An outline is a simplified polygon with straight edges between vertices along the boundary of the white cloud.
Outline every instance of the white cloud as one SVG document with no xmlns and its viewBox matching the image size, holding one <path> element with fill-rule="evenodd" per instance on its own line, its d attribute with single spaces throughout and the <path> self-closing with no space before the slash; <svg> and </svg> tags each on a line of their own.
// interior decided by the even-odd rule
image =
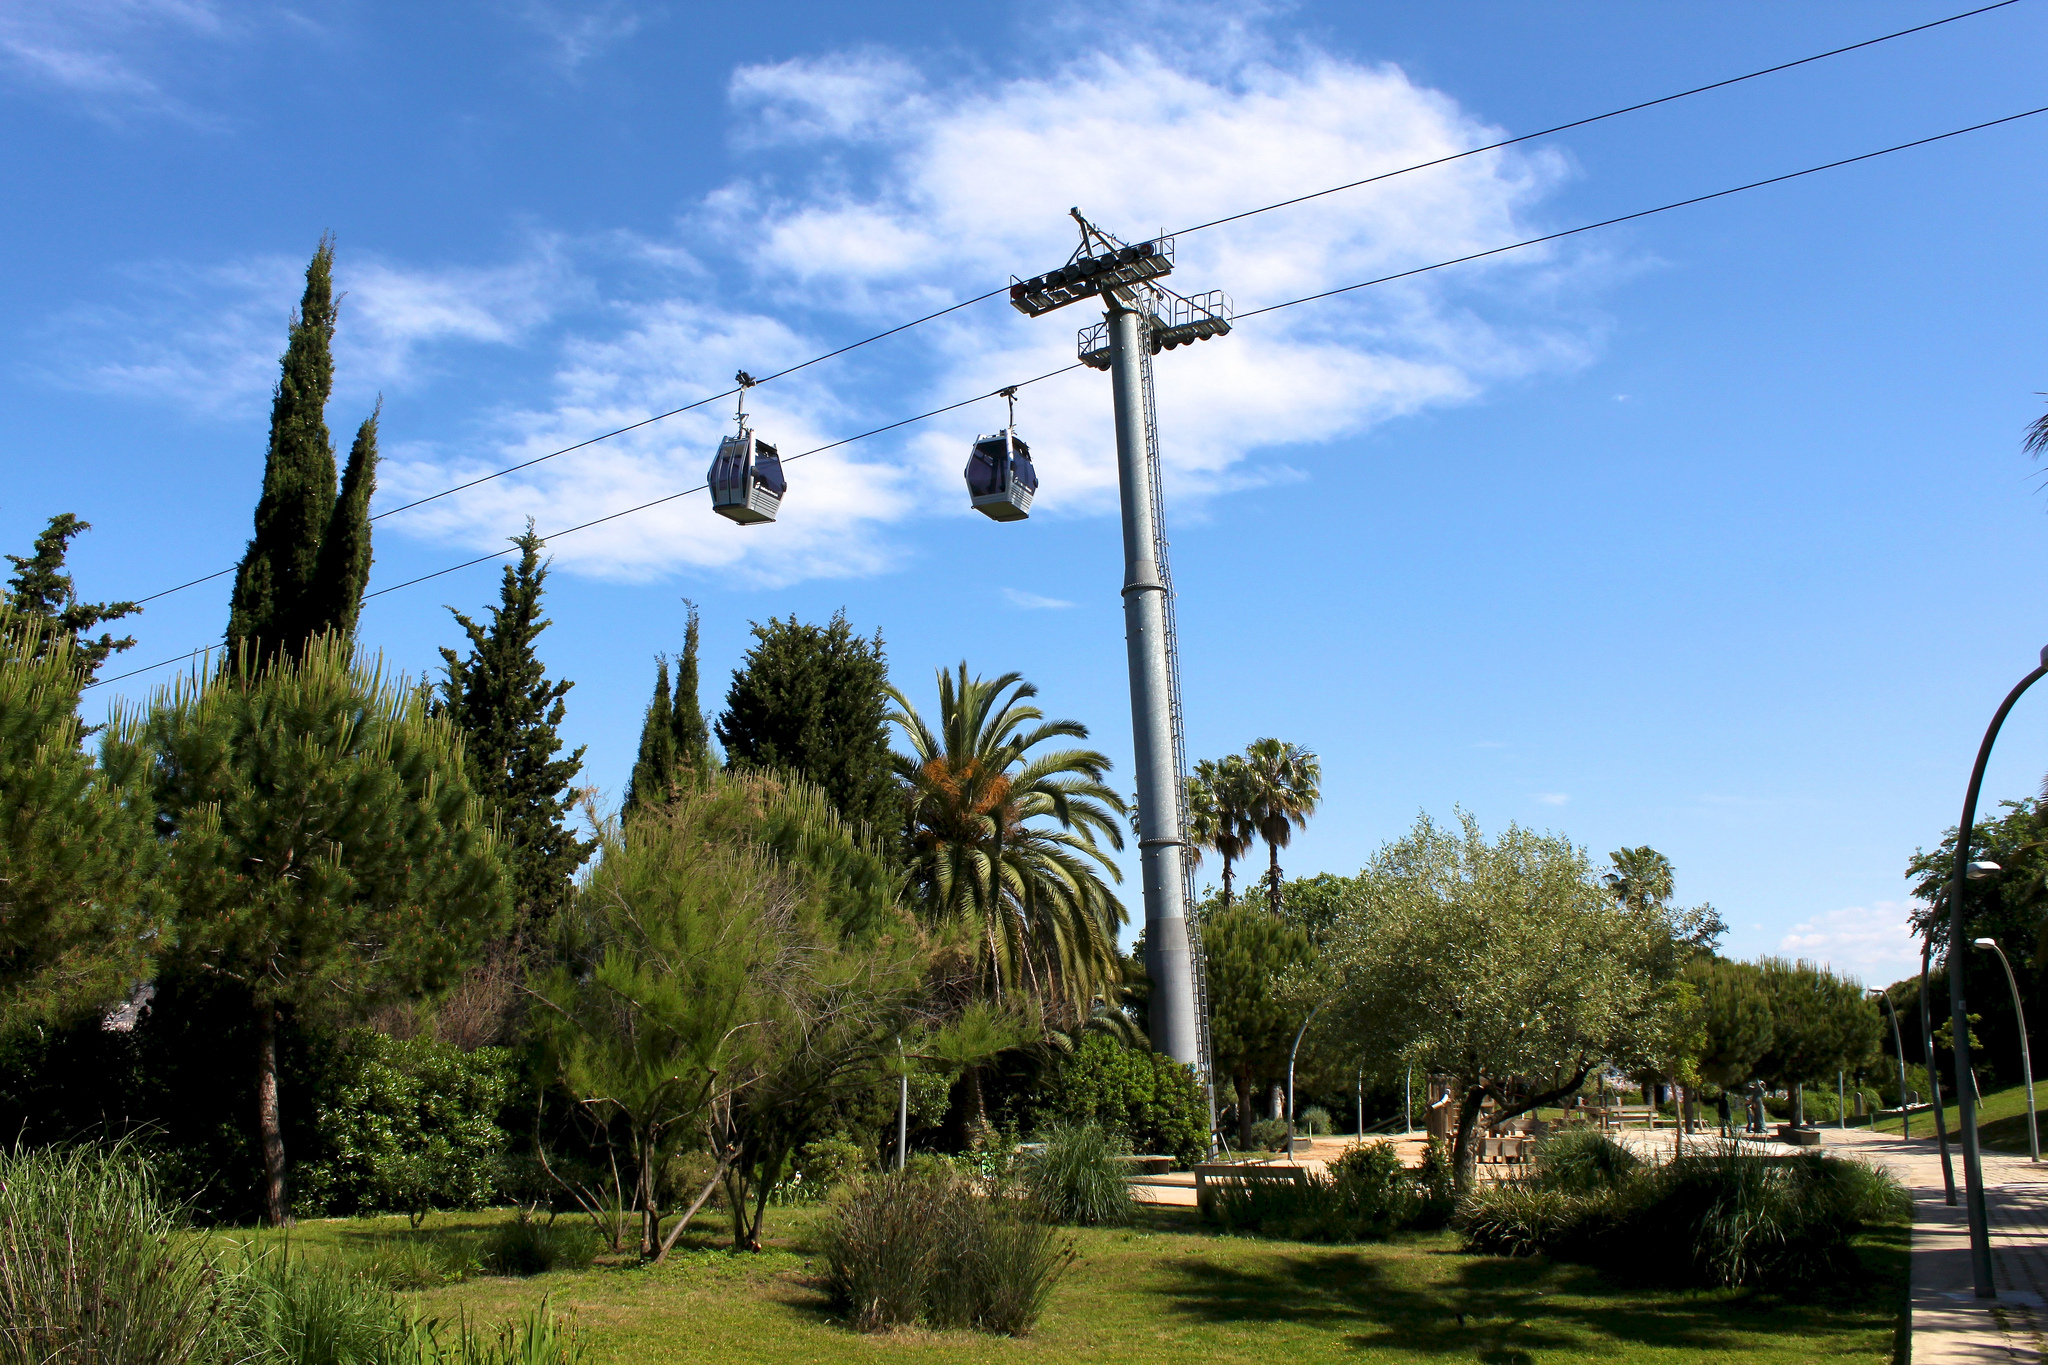
<svg viewBox="0 0 2048 1365">
<path fill-rule="evenodd" d="M 1535 794 L 1535 798 L 1539 803 L 1552 806 L 1562 806 L 1568 803 L 1570 799 L 1569 795 L 1565 793 L 1546 792 Z"/>
<path fill-rule="evenodd" d="M 1075 606 L 1073 602 L 1023 591 L 1013 588 L 1005 587 L 1002 592 L 1013 605 L 1026 609 L 1063 609 Z"/>
<path fill-rule="evenodd" d="M 209 0 L 8 0 L 0 6 L 0 71 L 11 70 L 18 79 L 86 98 L 85 109 L 102 118 L 111 117 L 115 107 L 143 107 L 193 118 L 192 112 L 167 92 L 147 71 L 160 63 L 160 48 L 169 40 L 191 37 L 220 39 L 230 30 L 218 7 Z"/>
<path fill-rule="evenodd" d="M 1251 12 L 1203 28 L 1201 11 L 1153 4 L 1143 11 L 1191 36 L 1180 49 L 1090 51 L 1075 27 L 1072 60 L 1024 77 L 934 72 L 876 48 L 737 70 L 730 81 L 735 142 L 755 150 L 747 174 L 701 197 L 668 241 L 542 242 L 509 266 L 440 268 L 342 257 L 341 383 L 401 388 L 455 361 L 447 346 L 544 344 L 557 349 L 552 374 L 475 419 L 490 438 L 463 452 L 392 442 L 382 483 L 391 505 L 716 393 L 739 366 L 761 374 L 1065 259 L 1076 238 L 1066 208 L 1077 203 L 1108 229 L 1137 238 L 1495 140 L 1500 133 L 1391 66 L 1364 66 L 1304 48 L 1273 57 Z M 1247 321 L 1232 336 L 1161 356 L 1156 369 L 1162 444 L 1175 516 L 1202 516 L 1203 500 L 1241 487 L 1312 479 L 1319 445 L 1430 407 L 1466 402 L 1505 379 L 1583 363 L 1597 330 L 1571 296 L 1607 264 L 1542 248 Z M 794 464 L 782 522 L 742 532 L 690 497 L 551 545 L 562 568 L 630 579 L 712 567 L 764 581 L 875 572 L 904 558 L 903 522 L 934 515 L 970 516 L 958 479 L 966 443 L 1002 421 L 995 399 Z M 1555 152 L 1509 149 L 1180 239 L 1174 285 L 1188 292 L 1224 287 L 1248 309 L 1521 239 L 1538 227 L 1525 219 L 1567 169 Z M 791 453 L 1073 365 L 1073 331 L 1097 316 L 1085 307 L 1033 321 L 993 300 L 755 392 L 758 430 Z M 215 305 L 82 328 L 101 339 L 153 338 L 77 371 L 72 382 L 226 409 L 268 394 L 298 262 L 261 261 L 185 282 Z M 494 550 L 531 515 L 556 530 L 696 485 L 727 415 L 698 411 L 394 518 L 390 530 Z M 1034 516 L 1098 516 L 1116 508 L 1114 444 L 1104 377 L 1078 370 L 1023 389 L 1017 415 L 1043 479 Z M 571 251 L 601 254 L 620 284 L 607 298 L 565 261 Z M 602 303 L 568 331 L 560 320 L 570 299 Z M 528 22 L 568 23 L 559 9 L 533 9 Z"/>
<path fill-rule="evenodd" d="M 1779 951 L 1787 957 L 1814 960 L 1871 985 L 1880 986 L 1916 973 L 1919 966 L 1918 939 L 1908 920 L 1915 907 L 1907 903 L 1880 901 L 1869 907 L 1857 906 L 1821 913 L 1795 926 L 1780 942 Z"/>
<path fill-rule="evenodd" d="M 585 8 L 527 0 L 516 8 L 518 18 L 546 38 L 553 61 L 566 74 L 574 74 L 585 62 L 637 33 L 643 18 L 620 0 L 610 0 Z"/>
<path fill-rule="evenodd" d="M 129 305 L 76 310 L 57 320 L 51 378 L 69 387 L 176 404 L 204 415 L 244 414 L 265 402 L 275 382 L 291 313 L 303 290 L 304 260 L 278 254 L 200 270 L 156 261 L 125 272 L 146 285 Z M 588 289 L 555 241 L 543 240 L 508 265 L 430 270 L 338 254 L 335 288 L 340 298 L 335 342 L 338 389 L 345 397 L 360 398 L 377 389 L 405 390 L 437 372 L 425 350 L 451 341 L 503 345 L 521 342 L 565 301 L 583 296 Z"/>
</svg>

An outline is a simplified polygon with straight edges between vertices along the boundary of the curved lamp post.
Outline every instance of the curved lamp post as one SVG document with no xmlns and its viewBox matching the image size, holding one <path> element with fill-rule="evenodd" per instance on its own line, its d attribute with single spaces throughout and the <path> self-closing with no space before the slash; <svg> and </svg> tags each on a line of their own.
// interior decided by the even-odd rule
<svg viewBox="0 0 2048 1365">
<path fill-rule="evenodd" d="M 1965 942 L 1964 884 L 1968 873 L 1975 810 L 1987 762 L 2005 718 L 2022 694 L 2048 672 L 2048 648 L 2042 649 L 2039 665 L 2012 689 L 1994 715 L 1983 738 L 1970 779 L 1956 837 L 1954 866 L 1948 889 L 1950 922 L 1948 963 L 1951 993 L 1951 1022 L 1957 1081 L 1957 1103 L 1964 1159 L 1965 1199 L 1970 1238 L 1970 1257 L 1975 1298 L 1997 1297 L 1988 1240 L 1988 1228 L 1973 1084 L 1964 1084 L 1972 1078 L 1964 978 L 1964 954 L 1956 950 Z"/>
<path fill-rule="evenodd" d="M 1903 1139 L 1910 1140 L 1910 1112 L 1907 1106 L 1903 1046 L 1896 1007 L 1886 992 L 1872 988 L 1868 993 L 1872 998 L 1882 1001 L 1890 1012 L 1895 1043 L 1898 1085 L 1900 1096 Z"/>
<path fill-rule="evenodd" d="M 1312 1010 L 1299 1029 L 1290 1052 L 1288 1075 L 1287 1106 L 1288 1114 L 1288 1148 L 1290 1155 L 1296 1151 L 1295 1112 L 1295 1063 L 1301 1041 L 1309 1025 L 1323 1006 L 1319 1004 Z"/>
<path fill-rule="evenodd" d="M 1937 1067 L 1933 1066 L 1934 1048 L 1930 998 L 1930 962 L 1932 946 L 1930 935 L 1923 934 L 1923 951 L 1920 977 L 1919 1010 L 1922 1030 L 1923 1052 L 1934 1112 L 1945 1191 L 1945 1203 L 1952 1208 L 1957 1202 L 1955 1180 Z"/>
<path fill-rule="evenodd" d="M 2015 1008 L 2020 1034 L 2023 1068 L 2027 1084 L 2030 1154 L 2031 1160 L 2040 1162 L 2040 1147 L 2029 1046 L 2025 1017 L 2014 974 L 2008 959 L 1994 939 L 1986 937 L 1974 940 L 1974 946 L 1992 951 L 1997 954 L 2007 976 Z M 1972 870 L 1986 866 L 1996 868 L 1991 864 L 1972 863 Z"/>
</svg>

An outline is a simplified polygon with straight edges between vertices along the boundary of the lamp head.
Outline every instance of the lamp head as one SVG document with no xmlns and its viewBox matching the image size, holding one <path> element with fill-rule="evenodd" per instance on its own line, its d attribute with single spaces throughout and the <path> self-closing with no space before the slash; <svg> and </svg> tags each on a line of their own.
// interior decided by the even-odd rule
<svg viewBox="0 0 2048 1365">
<path fill-rule="evenodd" d="M 1987 859 L 1982 859 L 1969 862 L 1965 869 L 1966 879 L 1979 880 L 2001 873 L 2002 868 L 1997 862 Z"/>
<path fill-rule="evenodd" d="M 1996 945 L 1993 939 L 1986 937 L 1973 940 L 1973 946 L 1982 949 L 1996 949 Z"/>
</svg>

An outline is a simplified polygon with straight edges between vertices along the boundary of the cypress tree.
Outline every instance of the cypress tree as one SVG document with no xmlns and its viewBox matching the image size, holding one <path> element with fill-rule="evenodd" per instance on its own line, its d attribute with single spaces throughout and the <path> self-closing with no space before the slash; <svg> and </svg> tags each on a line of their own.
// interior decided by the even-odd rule
<svg viewBox="0 0 2048 1365">
<path fill-rule="evenodd" d="M 371 532 L 369 505 L 375 489 L 380 398 L 376 409 L 359 427 L 342 477 L 341 490 L 321 546 L 313 591 L 309 600 L 312 630 L 328 629 L 348 638 L 354 634 L 372 563 Z"/>
<path fill-rule="evenodd" d="M 757 642 L 735 674 L 716 730 L 732 767 L 783 769 L 819 785 L 843 819 L 873 831 L 893 831 L 900 823 L 900 805 L 887 732 L 887 666 L 881 634 L 865 639 L 854 634 L 841 611 L 825 627 L 774 619 L 751 627 Z"/>
<path fill-rule="evenodd" d="M 265 664 L 283 655 L 297 656 L 307 638 L 322 631 L 352 632 L 370 562 L 368 504 L 375 480 L 377 418 L 374 414 L 360 429 L 349 462 L 349 481 L 337 497 L 335 459 L 324 413 L 333 382 L 332 342 L 336 313 L 332 290 L 333 240 L 326 235 L 307 268 L 305 291 L 293 317 L 274 398 L 262 493 L 255 511 L 253 536 L 237 572 L 226 639 L 231 651 L 247 647 Z"/>
<path fill-rule="evenodd" d="M 674 787 L 677 774 L 677 757 L 667 656 L 657 656 L 657 677 L 655 691 L 646 713 L 638 752 L 623 804 L 623 811 L 629 813 L 644 805 L 651 806 L 663 803 Z"/>
<path fill-rule="evenodd" d="M 672 724 L 677 760 L 680 766 L 701 772 L 708 771 L 711 760 L 708 729 L 700 708 L 698 655 L 700 632 L 699 612 L 695 602 L 683 599 L 688 610 L 684 651 L 677 665 L 672 716 Z"/>
<path fill-rule="evenodd" d="M 547 568 L 538 555 L 543 543 L 529 522 L 526 533 L 512 539 L 522 552 L 517 567 L 507 565 L 488 627 L 450 608 L 471 646 L 466 659 L 445 646 L 440 651 L 447 667 L 435 711 L 453 720 L 464 733 L 467 760 L 478 789 L 496 821 L 512 885 L 512 898 L 523 931 L 542 931 L 573 893 L 573 876 L 594 850 L 595 842 L 577 838 L 562 822 L 575 795 L 570 785 L 581 768 L 582 747 L 562 758 L 559 732 L 571 681 L 549 681 L 533 642 L 551 623 L 540 614 Z"/>
<path fill-rule="evenodd" d="M 91 527 L 72 513 L 54 515 L 35 541 L 31 556 L 5 555 L 17 572 L 9 580 L 5 603 L 28 622 L 41 623 L 34 630 L 34 654 L 39 658 L 61 645 L 68 650 L 80 685 L 89 683 L 109 655 L 131 648 L 136 639 L 130 636 L 117 640 L 105 632 L 95 641 L 85 635 L 97 625 L 141 612 L 141 607 L 133 602 L 86 603 L 78 601 L 72 576 L 65 571 L 69 541 Z"/>
<path fill-rule="evenodd" d="M 699 612 L 694 602 L 684 599 L 688 611 L 684 649 L 676 664 L 674 688 L 671 693 L 668 656 L 657 656 L 657 685 L 644 720 L 640 746 L 624 802 L 624 811 L 664 802 L 689 772 L 701 775 L 709 771 L 712 763 L 708 730 L 699 701 Z"/>
</svg>

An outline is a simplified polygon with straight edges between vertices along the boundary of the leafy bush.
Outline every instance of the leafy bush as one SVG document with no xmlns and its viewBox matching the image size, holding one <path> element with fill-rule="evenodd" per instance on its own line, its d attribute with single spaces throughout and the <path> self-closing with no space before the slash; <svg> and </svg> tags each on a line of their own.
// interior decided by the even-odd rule
<svg viewBox="0 0 2048 1365">
<path fill-rule="evenodd" d="M 1426 1190 L 1404 1169 L 1392 1145 L 1384 1142 L 1353 1148 L 1331 1166 L 1328 1177 L 1311 1176 L 1304 1182 L 1256 1179 L 1217 1185 L 1208 1204 L 1208 1216 L 1225 1228 L 1303 1241 L 1348 1242 L 1382 1239 L 1398 1229 L 1441 1221 L 1441 1214 L 1432 1207 Z"/>
<path fill-rule="evenodd" d="M 1300 1112 L 1298 1119 L 1298 1131 L 1308 1136 L 1327 1135 L 1334 1131 L 1331 1113 L 1325 1108 L 1316 1104 Z"/>
<path fill-rule="evenodd" d="M 1001 1190 L 985 1193 L 942 1163 L 919 1163 L 902 1172 L 872 1178 L 853 1186 L 832 1210 L 819 1230 L 828 1290 L 836 1307 L 861 1331 L 878 1331 L 923 1322 L 933 1327 L 971 1326 L 988 1332 L 1021 1335 L 1029 1330 L 1074 1254 L 1050 1228 L 1023 1217 L 1017 1201 Z"/>
<path fill-rule="evenodd" d="M 1286 1146 L 1288 1135 L 1288 1126 L 1284 1120 L 1275 1119 L 1256 1120 L 1251 1126 L 1252 1142 L 1257 1149 L 1276 1151 Z"/>
<path fill-rule="evenodd" d="M 1086 1226 L 1129 1222 L 1135 1208 L 1127 1166 L 1117 1158 L 1125 1153 L 1121 1143 L 1113 1141 L 1093 1124 L 1056 1127 L 1042 1134 L 1043 1148 L 1023 1169 L 1024 1188 L 1048 1222 Z"/>
<path fill-rule="evenodd" d="M 1643 1161 L 1627 1148 L 1595 1129 L 1581 1128 L 1556 1131 L 1536 1145 L 1536 1185 L 1546 1191 L 1583 1194 L 1620 1188 L 1638 1170 Z"/>
<path fill-rule="evenodd" d="M 434 1209 L 482 1207 L 504 1181 L 507 1134 L 499 1121 L 517 1082 L 516 1058 L 506 1049 L 484 1048 L 469 1052 L 425 1038 L 399 1040 L 368 1030 L 354 1030 L 347 1037 L 335 1063 L 335 1074 L 316 1107 L 324 1151 L 295 1174 L 300 1203 L 309 1211 L 342 1214 L 383 1211 L 407 1213 L 416 1227 Z"/>
<path fill-rule="evenodd" d="M 806 1185 L 828 1190 L 855 1178 L 874 1164 L 870 1153 L 857 1143 L 843 1139 L 825 1138 L 805 1143 L 797 1152 L 796 1167 Z"/>
<path fill-rule="evenodd" d="M 1016 1116 L 1025 1131 L 1090 1124 L 1130 1142 L 1132 1151 L 1173 1155 L 1182 1166 L 1201 1160 L 1207 1153 L 1209 1128 L 1206 1097 L 1192 1070 L 1162 1054 L 1127 1047 L 1106 1033 L 1084 1033 L 1072 1053 L 1053 1061 Z"/>
<path fill-rule="evenodd" d="M 1767 1158 L 1729 1148 L 1626 1171 L 1611 1184 L 1565 1189 L 1510 1184 L 1476 1189 L 1459 1208 L 1458 1219 L 1471 1250 L 1508 1255 L 1538 1254 L 1595 1264 L 1636 1277 L 1695 1286 L 1797 1285 L 1842 1278 L 1856 1267 L 1850 1237 L 1864 1225 L 1910 1217 L 1909 1199 L 1888 1172 L 1854 1161 L 1818 1153 L 1792 1158 Z"/>
<path fill-rule="evenodd" d="M 179 1365 L 204 1358 L 218 1312 L 209 1265 L 194 1241 L 178 1236 L 180 1220 L 159 1200 L 132 1147 L 0 1150 L 0 1363 L 18 1365 L 75 1360 L 101 1365 Z"/>
<path fill-rule="evenodd" d="M 1439 1227 L 1450 1220 L 1455 1206 L 1455 1174 L 1450 1147 L 1442 1138 L 1432 1137 L 1427 1140 L 1422 1160 L 1414 1176 L 1423 1204 L 1417 1215 L 1416 1226 Z"/>
<path fill-rule="evenodd" d="M 560 1269 L 579 1269 L 589 1267 L 597 1250 L 590 1229 L 578 1223 L 558 1223 L 553 1217 L 541 1218 L 523 1208 L 514 1220 L 497 1226 L 487 1241 L 482 1260 L 484 1267 L 494 1273 L 523 1277 L 551 1272 Z"/>
</svg>

